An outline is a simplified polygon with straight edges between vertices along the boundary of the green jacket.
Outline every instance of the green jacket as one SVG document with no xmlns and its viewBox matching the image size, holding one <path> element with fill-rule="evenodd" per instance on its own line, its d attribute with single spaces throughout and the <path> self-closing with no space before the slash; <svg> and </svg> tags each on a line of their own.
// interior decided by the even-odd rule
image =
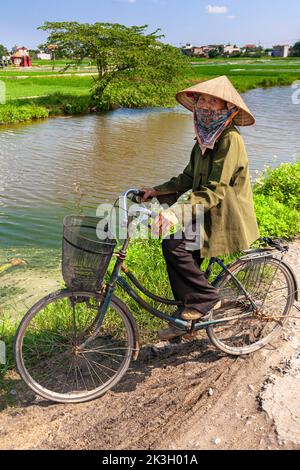
<svg viewBox="0 0 300 470">
<path fill-rule="evenodd" d="M 248 158 L 243 139 L 235 126 L 232 124 L 226 128 L 212 150 L 207 149 L 203 156 L 197 140 L 192 151 L 189 163 L 180 175 L 172 178 L 163 184 L 153 187 L 157 190 L 166 191 L 177 193 L 177 197 L 188 190 L 193 189 L 190 198 L 187 202 L 193 204 L 204 204 L 204 241 L 201 250 L 202 257 L 212 257 L 236 252 L 248 248 L 253 242 L 259 238 L 259 233 L 254 210 L 253 199 L 248 163 Z"/>
</svg>

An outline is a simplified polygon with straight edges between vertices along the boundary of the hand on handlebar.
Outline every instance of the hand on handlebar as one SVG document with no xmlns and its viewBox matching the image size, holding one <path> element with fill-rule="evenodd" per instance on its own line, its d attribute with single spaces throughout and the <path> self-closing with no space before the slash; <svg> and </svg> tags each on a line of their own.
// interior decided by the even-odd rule
<svg viewBox="0 0 300 470">
<path fill-rule="evenodd" d="M 123 193 L 123 206 L 125 213 L 131 216 L 135 216 L 138 212 L 144 218 L 148 219 L 149 217 L 153 219 L 152 224 L 147 223 L 148 227 L 152 229 L 155 237 L 162 237 L 180 229 L 181 225 L 174 211 L 169 208 L 161 211 L 157 215 L 157 209 L 155 212 L 145 206 L 143 202 L 152 197 L 159 195 L 161 193 L 153 188 L 144 188 L 140 189 L 130 189 Z M 128 211 L 126 199 L 128 197 L 134 202 L 140 205 L 138 207 L 130 207 Z M 128 224 L 128 218 L 126 215 L 126 224 Z M 143 219 L 141 223 L 146 222 Z"/>
<path fill-rule="evenodd" d="M 141 191 L 145 193 L 144 194 L 141 199 L 143 201 L 141 202 L 145 202 L 149 199 L 158 195 L 158 192 L 153 188 L 141 188 L 140 192 Z"/>
</svg>

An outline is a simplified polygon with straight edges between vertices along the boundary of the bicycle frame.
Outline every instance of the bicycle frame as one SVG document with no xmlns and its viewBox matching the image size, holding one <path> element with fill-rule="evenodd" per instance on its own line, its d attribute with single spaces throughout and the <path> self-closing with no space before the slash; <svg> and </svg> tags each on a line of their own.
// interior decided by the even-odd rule
<svg viewBox="0 0 300 470">
<path fill-rule="evenodd" d="M 130 240 L 129 236 L 125 241 L 121 250 L 116 255 L 118 258 L 116 262 L 111 276 L 106 286 L 103 303 L 100 308 L 99 317 L 96 324 L 95 335 L 100 328 L 111 299 L 117 285 L 118 285 L 135 301 L 152 315 L 161 319 L 181 329 L 185 329 L 187 332 L 191 330 L 191 326 L 190 322 L 174 317 L 159 310 L 153 307 L 146 301 L 135 291 L 121 274 L 121 271 L 128 277 L 138 290 L 150 298 L 166 305 L 182 306 L 181 302 L 171 300 L 155 295 L 142 286 L 140 283 L 124 264 L 126 257 L 126 252 Z M 254 307 L 256 307 L 250 296 L 236 277 L 230 272 L 229 265 L 225 265 L 220 258 L 211 258 L 205 274 L 208 278 L 215 262 L 222 268 L 222 271 L 212 283 L 212 286 L 216 282 L 220 275 L 225 271 L 230 274 L 239 287 L 250 301 Z M 194 322 L 192 328 L 195 331 L 206 328 L 211 325 L 218 324 L 223 324 L 236 318 L 240 319 L 252 315 L 250 312 L 236 316 L 229 317 L 222 319 Z"/>
<path fill-rule="evenodd" d="M 182 306 L 182 302 L 168 299 L 155 295 L 142 286 L 140 283 L 124 264 L 127 255 L 127 251 L 130 241 L 130 235 L 127 230 L 127 237 L 123 243 L 123 245 L 119 252 L 114 254 L 117 258 L 113 271 L 109 280 L 105 287 L 103 302 L 99 310 L 99 314 L 95 330 L 95 336 L 100 328 L 114 292 L 118 285 L 138 304 L 152 315 L 161 319 L 181 329 L 185 329 L 187 332 L 191 331 L 191 323 L 163 312 L 153 307 L 146 301 L 135 291 L 121 274 L 121 271 L 127 276 L 137 289 L 151 299 L 167 305 Z M 225 271 L 230 275 L 237 286 L 244 294 L 251 304 L 252 308 L 250 312 L 222 319 L 192 322 L 192 330 L 196 331 L 201 329 L 205 329 L 211 325 L 219 324 L 223 324 L 229 321 L 249 317 L 252 313 L 258 309 L 250 294 L 246 290 L 238 279 L 234 276 L 229 267 L 233 264 L 226 265 L 220 258 L 214 257 L 210 259 L 205 275 L 209 278 L 214 264 L 218 264 L 222 269 L 221 273 L 213 280 L 212 285 L 216 284 Z M 127 228 L 133 220 L 133 216 L 128 216 L 126 209 L 126 199 L 130 193 L 136 193 L 137 190 L 128 190 L 123 195 L 123 205 L 126 212 L 126 220 Z M 271 252 L 267 250 L 258 250 L 251 251 L 255 257 L 264 256 L 262 257 L 272 256 Z M 149 210 L 149 217 L 153 216 Z M 247 258 L 247 255 L 238 259 Z M 93 339 L 93 335 L 87 342 Z"/>
<path fill-rule="evenodd" d="M 143 308 L 151 314 L 176 326 L 182 328 L 186 328 L 190 331 L 190 322 L 188 322 L 172 316 L 154 308 L 147 302 L 143 299 L 140 296 L 129 284 L 124 277 L 120 275 L 117 279 L 117 284 L 121 286 L 124 291 Z M 182 306 L 181 302 L 172 301 L 162 297 L 156 296 L 143 287 L 130 271 L 122 265 L 122 270 L 129 278 L 133 282 L 136 287 L 148 297 L 167 305 L 175 305 Z M 192 330 L 198 330 L 206 328 L 210 325 L 221 323 L 224 323 L 235 318 L 241 318 L 244 316 L 249 316 L 249 312 L 245 314 L 234 317 L 228 317 L 225 321 L 224 319 L 195 322 Z M 211 268 L 216 262 L 223 268 L 222 273 L 225 271 L 229 272 L 244 292 L 247 297 L 249 297 L 249 295 L 240 283 L 229 270 L 227 266 L 218 258 L 210 259 L 210 264 Z M 206 275 L 208 274 L 208 270 L 206 270 Z M 212 284 L 218 279 L 216 278 Z"/>
</svg>

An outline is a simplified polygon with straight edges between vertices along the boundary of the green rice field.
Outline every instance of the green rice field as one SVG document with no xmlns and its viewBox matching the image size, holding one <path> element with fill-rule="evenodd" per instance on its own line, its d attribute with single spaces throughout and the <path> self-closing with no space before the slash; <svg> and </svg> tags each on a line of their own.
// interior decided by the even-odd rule
<svg viewBox="0 0 300 470">
<path fill-rule="evenodd" d="M 84 63 L 79 67 L 70 67 L 64 72 L 67 61 L 57 61 L 53 73 L 50 62 L 37 61 L 32 69 L 18 69 L 11 67 L 0 71 L 0 81 L 5 88 L 5 94 L 6 104 L 0 105 L 0 124 L 31 119 L 28 107 L 26 111 L 26 119 L 18 115 L 17 109 L 12 113 L 12 108 L 18 108 L 25 105 L 35 108 L 37 106 L 44 107 L 44 113 L 37 113 L 36 109 L 32 109 L 32 119 L 43 114 L 80 114 L 88 111 L 93 78 L 96 74 L 96 68 L 89 62 Z M 227 76 L 241 93 L 254 88 L 289 85 L 300 78 L 300 58 L 292 58 L 280 59 L 276 58 L 254 59 L 248 58 L 216 59 L 209 60 L 192 58 L 182 85 L 187 87 L 197 82 L 223 75 Z M 130 107 L 134 108 L 159 106 L 170 107 L 176 104 L 174 97 L 176 91 L 171 88 L 165 90 L 157 89 L 154 85 L 139 86 L 135 83 L 127 84 L 122 87 L 110 86 L 107 91 L 105 110 L 114 107 Z M 164 100 L 160 99 L 164 93 Z"/>
</svg>

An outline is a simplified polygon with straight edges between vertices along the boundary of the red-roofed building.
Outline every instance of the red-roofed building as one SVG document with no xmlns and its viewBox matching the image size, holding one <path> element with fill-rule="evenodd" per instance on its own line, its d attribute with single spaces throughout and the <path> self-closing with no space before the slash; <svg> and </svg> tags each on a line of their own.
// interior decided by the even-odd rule
<svg viewBox="0 0 300 470">
<path fill-rule="evenodd" d="M 11 60 L 13 65 L 20 67 L 31 67 L 32 65 L 32 61 L 27 48 L 25 47 L 17 47 L 11 56 Z"/>
<path fill-rule="evenodd" d="M 247 44 L 242 48 L 245 49 L 255 49 L 258 47 L 254 44 Z"/>
</svg>

